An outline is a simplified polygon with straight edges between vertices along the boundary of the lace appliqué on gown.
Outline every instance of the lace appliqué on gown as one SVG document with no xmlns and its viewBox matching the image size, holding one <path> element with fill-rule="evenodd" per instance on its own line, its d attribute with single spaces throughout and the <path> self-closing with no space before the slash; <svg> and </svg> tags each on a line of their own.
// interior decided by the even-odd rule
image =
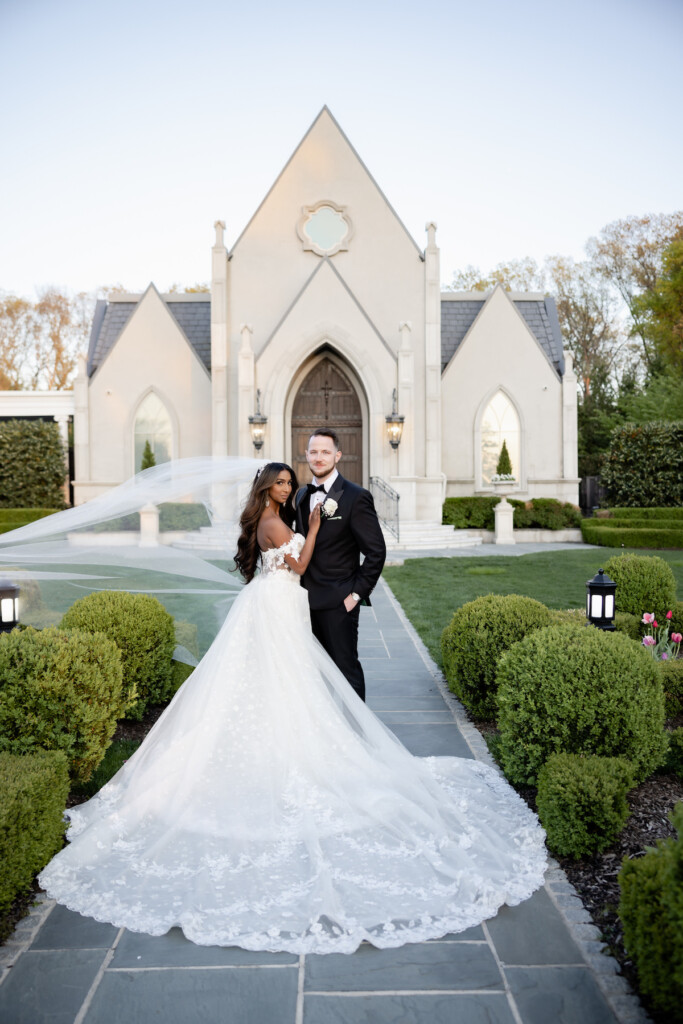
<svg viewBox="0 0 683 1024">
<path fill-rule="evenodd" d="M 71 841 L 42 872 L 39 880 L 52 898 L 85 915 L 149 934 L 162 934 L 177 925 L 197 944 L 238 945 L 251 950 L 285 950 L 297 953 L 353 952 L 364 939 L 384 948 L 461 931 L 495 914 L 500 905 L 520 903 L 542 884 L 545 865 L 544 833 L 533 813 L 497 772 L 469 758 L 414 758 L 360 700 L 311 634 L 307 595 L 283 557 L 300 553 L 305 538 L 295 534 L 286 544 L 263 554 L 261 573 L 241 591 L 213 645 L 130 760 L 93 800 L 69 811 Z"/>
</svg>

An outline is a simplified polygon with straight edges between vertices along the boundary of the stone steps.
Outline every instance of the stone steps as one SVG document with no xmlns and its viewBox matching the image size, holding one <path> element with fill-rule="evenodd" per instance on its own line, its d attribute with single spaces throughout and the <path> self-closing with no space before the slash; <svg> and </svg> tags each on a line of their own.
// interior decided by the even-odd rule
<svg viewBox="0 0 683 1024">
<path fill-rule="evenodd" d="M 439 523 L 419 521 L 401 521 L 399 530 L 400 536 L 399 541 L 383 526 L 383 531 L 388 551 L 468 548 L 476 546 L 482 542 L 479 537 L 473 536 L 466 530 L 455 530 L 450 526 Z"/>
</svg>

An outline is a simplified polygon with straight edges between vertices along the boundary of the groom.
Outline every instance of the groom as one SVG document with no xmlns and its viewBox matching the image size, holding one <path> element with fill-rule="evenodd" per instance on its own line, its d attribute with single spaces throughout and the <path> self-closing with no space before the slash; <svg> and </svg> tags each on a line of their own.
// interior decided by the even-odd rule
<svg viewBox="0 0 683 1024">
<path fill-rule="evenodd" d="M 322 503 L 320 528 L 309 566 L 302 578 L 302 584 L 308 591 L 313 633 L 328 653 L 361 699 L 365 700 L 364 674 L 358 656 L 358 632 L 360 604 L 370 605 L 369 596 L 381 574 L 386 555 L 386 547 L 371 495 L 367 490 L 343 478 L 336 468 L 342 456 L 336 431 L 320 426 L 310 437 L 306 453 L 307 461 L 314 477 L 313 483 L 299 489 L 295 497 L 297 531 L 306 535 L 310 512 L 316 503 Z M 361 552 L 365 560 L 360 564 Z"/>
</svg>

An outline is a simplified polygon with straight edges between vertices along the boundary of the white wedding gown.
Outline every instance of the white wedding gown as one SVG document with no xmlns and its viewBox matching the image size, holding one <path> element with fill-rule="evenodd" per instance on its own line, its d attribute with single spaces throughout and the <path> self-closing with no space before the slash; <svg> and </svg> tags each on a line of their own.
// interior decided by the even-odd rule
<svg viewBox="0 0 683 1024">
<path fill-rule="evenodd" d="M 526 899 L 542 884 L 546 860 L 543 831 L 533 813 L 497 772 L 473 760 L 447 757 L 414 758 L 360 700 L 311 633 L 307 594 L 284 561 L 285 552 L 298 556 L 304 538 L 295 534 L 285 546 L 264 553 L 262 572 L 241 591 L 213 645 L 141 745 L 115 777 L 90 802 L 70 810 L 69 844 L 45 867 L 38 880 L 49 895 L 67 907 L 98 920 L 157 936 L 178 925 L 192 942 L 304 953 L 353 952 L 364 939 L 381 948 L 459 932 L 494 915 L 503 903 L 514 905 Z"/>
</svg>

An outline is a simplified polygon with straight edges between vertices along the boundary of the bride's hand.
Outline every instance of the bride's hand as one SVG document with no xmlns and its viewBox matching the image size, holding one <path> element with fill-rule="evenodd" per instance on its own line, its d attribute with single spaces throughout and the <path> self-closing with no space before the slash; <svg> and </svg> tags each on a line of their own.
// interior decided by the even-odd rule
<svg viewBox="0 0 683 1024">
<path fill-rule="evenodd" d="M 321 521 L 321 503 L 317 503 L 311 511 L 309 517 L 309 533 L 317 534 Z"/>
</svg>

